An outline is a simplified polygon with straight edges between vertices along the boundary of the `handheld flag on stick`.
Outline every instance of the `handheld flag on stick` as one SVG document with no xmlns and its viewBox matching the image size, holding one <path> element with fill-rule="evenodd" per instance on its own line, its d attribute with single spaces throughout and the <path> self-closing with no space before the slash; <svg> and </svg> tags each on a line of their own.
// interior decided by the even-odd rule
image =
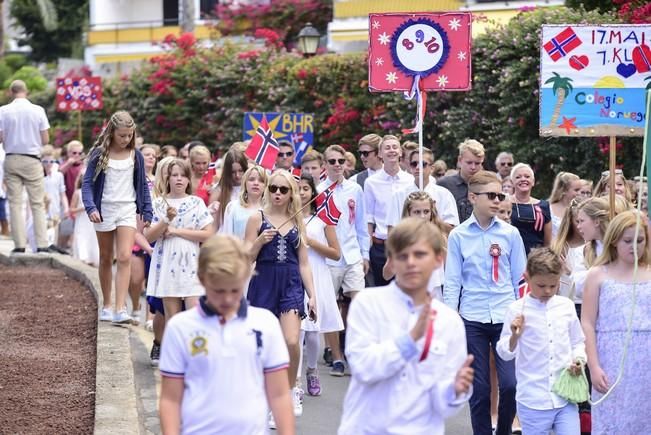
<svg viewBox="0 0 651 435">
<path fill-rule="evenodd" d="M 258 127 L 257 126 L 256 132 L 245 152 L 245 154 L 259 165 L 266 169 L 273 170 L 279 150 L 278 144 L 273 135 L 273 132 L 270 128 L 264 115 Z"/>
<path fill-rule="evenodd" d="M 297 183 L 299 183 L 301 178 L 301 169 L 299 168 L 293 167 L 291 170 L 291 172 L 292 176 Z"/>
<path fill-rule="evenodd" d="M 316 204 L 316 210 L 315 214 L 324 222 L 328 225 L 337 225 L 339 219 L 341 214 L 334 201 L 334 188 L 337 184 L 335 182 L 315 198 Z"/>
<path fill-rule="evenodd" d="M 208 169 L 204 175 L 203 175 L 198 184 L 195 193 L 195 195 L 199 197 L 203 200 L 206 205 L 208 205 L 210 195 L 210 191 L 212 187 L 214 178 L 215 178 L 217 170 L 217 162 L 218 158 L 216 156 L 210 164 L 209 163 Z"/>
</svg>

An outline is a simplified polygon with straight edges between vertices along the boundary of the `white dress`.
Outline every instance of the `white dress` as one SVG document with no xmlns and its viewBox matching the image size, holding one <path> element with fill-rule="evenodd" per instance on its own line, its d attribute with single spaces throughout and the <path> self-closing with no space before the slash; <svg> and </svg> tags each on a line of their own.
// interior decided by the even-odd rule
<svg viewBox="0 0 651 435">
<path fill-rule="evenodd" d="M 169 297 L 190 297 L 203 295 L 205 291 L 198 279 L 197 272 L 200 244 L 180 237 L 162 238 L 157 239 L 152 256 L 147 288 L 147 295 L 160 298 Z M 171 227 L 198 230 L 212 223 L 213 219 L 201 198 L 194 196 L 188 196 L 180 199 L 167 198 L 167 204 L 163 198 L 157 198 L 153 204 L 153 218 L 152 225 L 167 219 L 166 212 L 168 205 L 177 209 L 177 215 L 171 222 Z"/>
<path fill-rule="evenodd" d="M 249 217 L 258 211 L 260 209 L 249 209 L 241 206 L 238 198 L 230 201 L 227 205 L 224 214 L 223 223 L 219 231 L 220 233 L 231 234 L 243 240 L 244 240 L 246 227 Z"/>
<path fill-rule="evenodd" d="M 308 260 L 312 273 L 314 286 L 316 291 L 317 317 L 316 323 L 308 318 L 303 320 L 301 328 L 305 331 L 317 331 L 323 333 L 339 331 L 344 329 L 343 322 L 336 301 L 336 294 L 329 269 L 325 262 L 325 258 L 312 248 L 308 248 Z M 327 241 L 324 230 L 326 225 L 322 220 L 317 217 L 305 218 L 307 236 L 323 244 L 327 245 Z"/>
<path fill-rule="evenodd" d="M 91 264 L 97 266 L 99 265 L 99 248 L 94 225 L 90 220 L 86 212 L 83 210 L 75 214 L 73 237 L 72 250 L 73 257 L 87 264 Z M 81 203 L 81 191 L 77 188 L 76 196 Z M 75 203 L 74 207 L 78 206 Z"/>
</svg>

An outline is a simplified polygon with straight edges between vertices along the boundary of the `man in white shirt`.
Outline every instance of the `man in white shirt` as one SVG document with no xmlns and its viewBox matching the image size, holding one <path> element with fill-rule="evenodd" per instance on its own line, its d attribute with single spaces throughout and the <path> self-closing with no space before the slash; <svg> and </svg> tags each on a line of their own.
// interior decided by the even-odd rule
<svg viewBox="0 0 651 435">
<path fill-rule="evenodd" d="M 350 180 L 358 183 L 364 191 L 366 179 L 382 168 L 382 161 L 379 155 L 379 146 L 383 138 L 376 134 L 372 133 L 364 136 L 358 141 L 358 152 L 360 156 L 360 159 L 365 169 L 362 171 L 350 177 Z"/>
<path fill-rule="evenodd" d="M 585 338 L 572 301 L 556 294 L 560 283 L 560 272 L 563 266 L 561 259 L 549 248 L 540 248 L 530 251 L 525 276 L 531 293 L 512 303 L 505 316 L 503 328 L 496 349 L 500 357 L 506 361 L 516 359 L 517 390 L 516 395 L 518 414 L 524 434 L 547 434 L 554 430 L 557 435 L 571 435 L 580 433 L 578 406 L 553 392 L 553 386 L 566 367 L 572 376 L 580 376 L 586 361 Z"/>
<path fill-rule="evenodd" d="M 453 227 L 459 225 L 459 218 L 455 199 L 451 192 L 447 189 L 437 185 L 431 178 L 432 166 L 434 159 L 432 151 L 428 149 L 423 149 L 423 189 L 435 202 L 436 210 L 440 219 L 449 226 L 449 231 Z M 409 194 L 418 190 L 419 171 L 418 150 L 413 150 L 409 156 L 409 167 L 414 178 L 414 183 L 404 189 L 394 193 L 391 200 L 391 205 L 388 211 L 387 220 L 387 225 L 389 229 L 397 224 L 401 218 L 404 203 Z"/>
<path fill-rule="evenodd" d="M 362 189 L 356 182 L 344 179 L 345 151 L 340 145 L 331 145 L 324 152 L 327 179 L 318 186 L 317 190 L 321 192 L 333 184 L 338 183 L 334 189 L 334 198 L 335 204 L 341 213 L 336 229 L 337 238 L 339 242 L 342 256 L 338 262 L 327 258 L 326 263 L 329 267 L 335 290 L 342 288 L 345 295 L 352 298 L 365 287 L 364 277 L 369 267 L 369 237 L 366 226 L 365 207 Z M 330 374 L 334 376 L 343 376 L 345 367 L 340 347 L 339 332 L 325 333 L 326 345 L 331 349 L 333 361 L 333 367 Z"/>
<path fill-rule="evenodd" d="M 427 285 L 431 272 L 441 264 L 444 250 L 444 239 L 439 230 L 429 222 L 415 218 L 407 218 L 397 225 L 388 239 L 387 248 L 390 264 L 396 275 L 395 281 L 388 286 L 364 290 L 352 303 L 348 319 L 346 353 L 351 368 L 352 378 L 345 400 L 339 435 L 357 435 L 386 433 L 412 435 L 439 435 L 444 433 L 444 419 L 459 411 L 469 396 L 473 379 L 472 356 L 467 355 L 465 346 L 459 344 L 465 342 L 465 333 L 462 321 L 456 312 L 430 296 Z"/>
<path fill-rule="evenodd" d="M 27 192 L 34 222 L 34 229 L 38 252 L 51 252 L 48 247 L 45 202 L 44 175 L 40 160 L 41 148 L 49 142 L 49 124 L 45 111 L 42 107 L 32 104 L 27 98 L 28 89 L 22 80 L 14 80 L 10 86 L 10 92 L 14 98 L 12 102 L 0 108 L 0 141 L 4 142 L 6 156 L 4 166 L 4 177 L 10 209 L 11 225 L 11 232 L 14 243 L 13 253 L 24 253 L 26 244 L 26 234 L 24 222 L 22 198 L 23 188 Z"/>
<path fill-rule="evenodd" d="M 387 220 L 393 194 L 406 188 L 414 183 L 414 179 L 412 175 L 402 171 L 399 165 L 402 152 L 400 142 L 397 137 L 385 134 L 380 145 L 380 153 L 385 165 L 373 175 L 366 180 L 364 195 L 369 236 L 370 234 L 372 241 L 369 253 L 372 273 L 375 286 L 382 286 L 388 283 L 383 277 L 382 270 L 386 261 L 384 245 L 388 235 Z"/>
</svg>

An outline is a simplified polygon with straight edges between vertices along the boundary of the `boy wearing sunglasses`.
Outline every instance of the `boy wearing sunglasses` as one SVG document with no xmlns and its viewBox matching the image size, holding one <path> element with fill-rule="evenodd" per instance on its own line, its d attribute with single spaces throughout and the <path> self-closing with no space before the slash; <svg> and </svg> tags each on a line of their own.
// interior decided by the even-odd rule
<svg viewBox="0 0 651 435">
<path fill-rule="evenodd" d="M 496 346 L 500 336 L 506 311 L 515 299 L 519 281 L 526 267 L 526 255 L 523 241 L 517 229 L 496 217 L 501 203 L 506 198 L 501 189 L 501 184 L 496 174 L 486 171 L 479 171 L 468 180 L 468 198 L 473 208 L 469 218 L 451 231 L 448 241 L 445 282 L 443 297 L 445 304 L 454 309 L 458 309 L 466 330 L 468 353 L 474 355 L 475 378 L 473 384 L 474 393 L 470 399 L 471 421 L 474 435 L 488 435 L 492 433 L 490 407 L 489 348 L 496 354 Z M 495 355 L 499 385 L 499 406 L 496 435 L 511 434 L 511 427 L 516 411 L 515 397 L 516 387 L 514 361 L 506 361 Z"/>
<path fill-rule="evenodd" d="M 382 140 L 380 136 L 374 133 L 363 136 L 358 142 L 358 152 L 362 163 L 365 169 L 349 178 L 350 180 L 357 183 L 363 190 L 365 186 L 366 179 L 382 168 L 383 164 L 379 154 L 379 146 Z"/>
</svg>

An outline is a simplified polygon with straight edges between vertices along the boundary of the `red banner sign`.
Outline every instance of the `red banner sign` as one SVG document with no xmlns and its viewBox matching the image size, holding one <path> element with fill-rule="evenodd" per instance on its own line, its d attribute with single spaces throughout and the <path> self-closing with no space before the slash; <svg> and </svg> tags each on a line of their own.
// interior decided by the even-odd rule
<svg viewBox="0 0 651 435">
<path fill-rule="evenodd" d="M 471 86 L 471 14 L 466 12 L 452 12 L 448 13 L 390 13 L 369 15 L 369 87 L 371 91 L 413 91 L 415 80 L 421 90 L 430 91 L 458 91 L 469 90 Z"/>
<path fill-rule="evenodd" d="M 81 78 L 69 77 L 56 79 L 56 111 L 79 111 L 98 110 L 103 107 L 102 90 L 101 77 L 85 77 Z"/>
</svg>

